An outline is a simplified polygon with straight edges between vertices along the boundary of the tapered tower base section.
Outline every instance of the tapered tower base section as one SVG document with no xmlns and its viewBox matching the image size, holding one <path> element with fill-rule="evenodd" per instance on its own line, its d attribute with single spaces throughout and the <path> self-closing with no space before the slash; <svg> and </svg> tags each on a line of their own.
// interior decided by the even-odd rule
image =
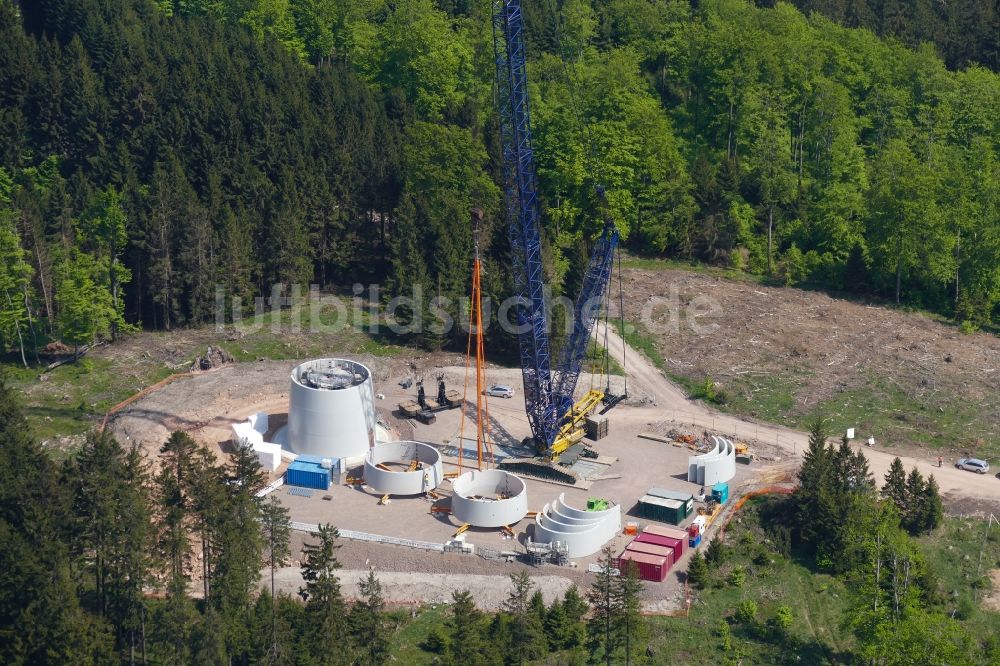
<svg viewBox="0 0 1000 666">
<path fill-rule="evenodd" d="M 293 369 L 291 376 L 288 421 L 288 446 L 296 454 L 348 459 L 363 457 L 374 443 L 376 422 L 371 372 L 365 365 L 346 359 L 320 359 L 306 362 Z"/>
<path fill-rule="evenodd" d="M 416 495 L 425 493 L 437 487 L 444 478 L 440 453 L 433 447 L 428 444 L 412 441 L 378 443 L 366 453 L 364 477 L 366 485 L 378 492 L 396 495 Z"/>
<path fill-rule="evenodd" d="M 490 470 L 467 472 L 454 479 L 451 511 L 456 520 L 477 527 L 496 527 L 513 525 L 525 517 L 528 511 L 527 487 L 519 477 L 504 471 L 494 469 Z"/>
</svg>

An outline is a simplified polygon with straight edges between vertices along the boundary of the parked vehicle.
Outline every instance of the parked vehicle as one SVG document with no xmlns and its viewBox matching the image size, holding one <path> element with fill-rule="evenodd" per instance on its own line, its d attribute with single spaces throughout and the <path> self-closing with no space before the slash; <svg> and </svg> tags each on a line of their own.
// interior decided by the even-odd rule
<svg viewBox="0 0 1000 666">
<path fill-rule="evenodd" d="M 487 388 L 484 393 L 489 396 L 507 398 L 512 398 L 514 394 L 513 388 L 505 385 L 494 384 Z"/>
<path fill-rule="evenodd" d="M 957 461 L 955 465 L 957 468 L 982 474 L 988 473 L 990 469 L 990 465 L 986 462 L 980 459 L 972 458 L 962 458 Z"/>
</svg>

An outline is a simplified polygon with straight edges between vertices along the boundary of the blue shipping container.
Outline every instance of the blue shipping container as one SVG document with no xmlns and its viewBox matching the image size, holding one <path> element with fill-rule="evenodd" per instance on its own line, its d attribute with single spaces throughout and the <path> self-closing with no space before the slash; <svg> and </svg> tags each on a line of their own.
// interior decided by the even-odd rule
<svg viewBox="0 0 1000 666">
<path fill-rule="evenodd" d="M 319 462 L 315 462 L 297 459 L 290 464 L 286 472 L 285 479 L 286 483 L 290 485 L 323 490 L 328 490 L 330 483 L 330 470 L 323 468 Z"/>
<path fill-rule="evenodd" d="M 696 537 L 689 539 L 689 547 L 694 548 L 698 547 L 702 541 L 702 537 L 700 534 Z"/>
<path fill-rule="evenodd" d="M 718 503 L 723 504 L 728 501 L 729 493 L 729 487 L 727 483 L 716 483 L 712 488 L 712 495 Z"/>
</svg>

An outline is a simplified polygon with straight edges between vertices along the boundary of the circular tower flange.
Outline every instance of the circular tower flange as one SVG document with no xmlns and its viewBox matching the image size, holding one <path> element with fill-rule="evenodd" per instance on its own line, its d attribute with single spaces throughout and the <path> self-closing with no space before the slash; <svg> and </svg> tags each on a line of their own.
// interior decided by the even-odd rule
<svg viewBox="0 0 1000 666">
<path fill-rule="evenodd" d="M 524 518 L 528 511 L 527 490 L 523 480 L 508 472 L 494 469 L 490 470 L 466 472 L 453 480 L 452 514 L 458 521 L 478 527 L 497 527 L 514 524 Z"/>
<path fill-rule="evenodd" d="M 443 479 L 441 456 L 437 449 L 427 444 L 413 441 L 397 441 L 377 444 L 366 453 L 364 468 L 364 476 L 366 485 L 379 492 L 397 495 L 415 495 L 425 493 L 437 487 Z"/>
</svg>

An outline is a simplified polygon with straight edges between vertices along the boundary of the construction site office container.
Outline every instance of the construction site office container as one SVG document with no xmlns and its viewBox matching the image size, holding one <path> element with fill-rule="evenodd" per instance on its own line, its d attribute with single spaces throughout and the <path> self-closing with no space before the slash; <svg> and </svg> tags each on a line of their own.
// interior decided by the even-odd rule
<svg viewBox="0 0 1000 666">
<path fill-rule="evenodd" d="M 718 503 L 723 504 L 727 502 L 729 497 L 729 488 L 728 483 L 721 482 L 716 484 L 712 488 L 712 495 Z"/>
<path fill-rule="evenodd" d="M 639 499 L 638 512 L 642 517 L 673 524 L 678 524 L 682 522 L 687 515 L 684 504 L 680 501 L 671 499 L 666 499 L 649 495 L 646 495 Z"/>
<path fill-rule="evenodd" d="M 662 582 L 666 577 L 670 567 L 667 557 L 653 555 L 626 550 L 619 559 L 619 570 L 622 575 L 627 575 L 630 561 L 636 564 L 639 576 L 642 580 L 654 582 Z"/>
<path fill-rule="evenodd" d="M 650 524 L 645 526 L 642 531 L 644 533 L 655 534 L 686 541 L 688 537 L 688 532 L 685 530 L 680 528 L 655 525 Z"/>
<path fill-rule="evenodd" d="M 291 463 L 286 471 L 285 480 L 288 485 L 324 490 L 328 490 L 330 483 L 330 469 L 324 467 L 322 463 L 301 460 L 297 459 Z"/>
<path fill-rule="evenodd" d="M 649 489 L 646 494 L 651 496 L 669 500 L 675 500 L 682 503 L 685 517 L 692 512 L 694 500 L 693 495 L 689 493 L 674 491 L 654 487 Z"/>
<path fill-rule="evenodd" d="M 673 560 L 676 562 L 682 557 L 685 549 L 685 545 L 688 541 L 686 537 L 682 539 L 652 534 L 644 533 L 635 539 L 633 543 L 643 543 L 671 549 L 673 553 Z"/>
</svg>

